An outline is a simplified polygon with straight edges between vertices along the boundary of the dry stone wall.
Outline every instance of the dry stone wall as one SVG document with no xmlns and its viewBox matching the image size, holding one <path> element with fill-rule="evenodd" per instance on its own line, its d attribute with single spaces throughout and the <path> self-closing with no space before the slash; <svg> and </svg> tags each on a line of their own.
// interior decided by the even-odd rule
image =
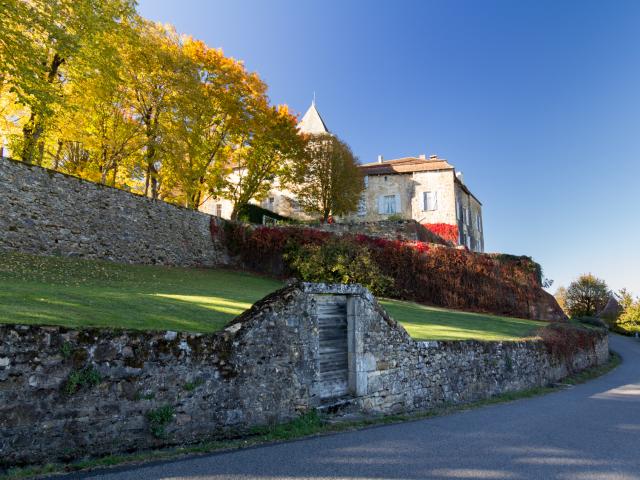
<svg viewBox="0 0 640 480">
<path fill-rule="evenodd" d="M 367 290 L 356 285 L 295 284 L 267 296 L 221 331 L 213 334 L 124 331 L 96 329 L 74 330 L 58 327 L 3 325 L 0 329 L 0 468 L 12 465 L 53 461 L 205 440 L 229 431 L 241 431 L 253 426 L 289 420 L 310 409 L 341 404 L 346 408 L 371 413 L 400 412 L 484 399 L 496 394 L 550 384 L 573 372 L 608 360 L 607 335 L 593 332 L 593 344 L 568 358 L 557 358 L 540 342 L 416 342 L 386 313 Z M 330 309 L 332 303 L 346 307 Z"/>
<path fill-rule="evenodd" d="M 225 262 L 224 250 L 212 241 L 209 229 L 210 215 L 177 207 L 172 205 L 42 168 L 0 157 L 0 250 L 49 255 L 73 256 L 102 259 L 125 263 L 159 264 L 189 266 L 211 266 Z"/>
</svg>

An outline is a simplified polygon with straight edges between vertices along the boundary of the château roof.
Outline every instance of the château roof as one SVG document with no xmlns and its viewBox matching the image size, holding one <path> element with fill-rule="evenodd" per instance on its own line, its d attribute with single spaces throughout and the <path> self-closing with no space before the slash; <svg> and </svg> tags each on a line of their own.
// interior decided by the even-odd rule
<svg viewBox="0 0 640 480">
<path fill-rule="evenodd" d="M 319 134 L 327 134 L 329 132 L 315 105 L 315 99 L 309 108 L 302 118 L 298 125 L 298 130 L 303 133 L 318 135 Z"/>
<path fill-rule="evenodd" d="M 379 162 L 374 162 L 361 165 L 362 172 L 367 175 L 386 174 L 392 174 L 409 173 L 423 171 L 452 170 L 455 168 L 444 159 L 433 156 L 428 159 L 417 157 L 407 157 Z"/>
</svg>

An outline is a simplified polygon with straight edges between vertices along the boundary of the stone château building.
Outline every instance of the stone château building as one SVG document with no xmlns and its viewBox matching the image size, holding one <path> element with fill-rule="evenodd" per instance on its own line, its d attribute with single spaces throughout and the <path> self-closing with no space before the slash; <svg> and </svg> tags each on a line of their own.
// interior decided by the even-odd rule
<svg viewBox="0 0 640 480">
<path fill-rule="evenodd" d="M 424 155 L 384 161 L 380 155 L 377 162 L 364 164 L 361 168 L 365 182 L 365 190 L 357 213 L 348 218 L 353 221 L 378 221 L 391 218 L 412 219 L 438 233 L 446 232 L 457 237 L 457 242 L 474 251 L 484 251 L 484 244 L 482 214 L 482 205 L 465 184 L 461 173 L 445 160 L 433 154 L 428 158 Z"/>
<path fill-rule="evenodd" d="M 380 155 L 377 162 L 362 164 L 361 169 L 365 182 L 365 190 L 357 212 L 335 221 L 370 222 L 392 219 L 412 219 L 426 226 L 437 233 L 447 232 L 445 236 L 474 251 L 484 251 L 482 205 L 465 184 L 461 173 L 445 160 L 434 155 L 430 156 L 421 155 L 384 161 Z M 301 210 L 293 193 L 279 186 L 276 179 L 273 187 L 265 199 L 258 203 L 261 207 L 287 217 L 305 220 L 312 218 Z M 317 109 L 314 100 L 298 125 L 299 131 L 310 135 L 331 134 Z M 208 199 L 200 209 L 213 215 L 229 218 L 233 206 L 228 200 Z"/>
</svg>

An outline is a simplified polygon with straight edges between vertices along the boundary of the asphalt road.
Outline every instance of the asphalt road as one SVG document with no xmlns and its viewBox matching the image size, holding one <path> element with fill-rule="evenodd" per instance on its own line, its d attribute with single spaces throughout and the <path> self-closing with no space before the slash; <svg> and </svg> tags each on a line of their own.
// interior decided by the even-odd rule
<svg viewBox="0 0 640 480">
<path fill-rule="evenodd" d="M 624 361 L 616 370 L 585 384 L 539 397 L 486 407 L 442 417 L 243 450 L 125 469 L 99 472 L 71 477 L 111 480 L 179 479 L 192 480 L 229 479 L 353 479 L 554 479 L 615 480 L 640 479 L 640 342 L 613 335 L 610 347 L 622 355 Z"/>
</svg>

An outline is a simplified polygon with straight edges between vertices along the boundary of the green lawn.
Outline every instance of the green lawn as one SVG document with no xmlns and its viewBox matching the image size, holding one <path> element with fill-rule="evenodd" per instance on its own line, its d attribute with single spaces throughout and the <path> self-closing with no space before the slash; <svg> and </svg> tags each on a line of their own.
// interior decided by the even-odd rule
<svg viewBox="0 0 640 480">
<path fill-rule="evenodd" d="M 120 265 L 107 262 L 0 253 L 0 322 L 9 323 L 65 325 L 74 327 L 83 326 L 116 327 L 139 329 L 208 332 L 219 330 L 230 320 L 248 308 L 256 301 L 280 287 L 281 283 L 271 279 L 230 271 L 207 269 L 188 269 L 156 266 Z"/>
<path fill-rule="evenodd" d="M 513 340 L 535 335 L 535 330 L 547 324 L 545 322 L 483 314 L 463 312 L 431 307 L 409 302 L 387 299 L 383 299 L 379 301 L 394 319 L 402 323 L 410 335 L 417 340 L 463 340 L 468 339 L 487 340 Z"/>
<path fill-rule="evenodd" d="M 0 323 L 43 324 L 77 327 L 83 326 L 114 327 L 138 329 L 207 332 L 219 330 L 229 321 L 267 294 L 282 286 L 281 282 L 267 278 L 233 271 L 133 265 L 120 265 L 107 262 L 53 257 L 43 257 L 11 253 L 0 253 Z M 445 310 L 407 302 L 382 299 L 382 303 L 392 316 L 403 324 L 415 339 L 479 339 L 486 340 L 513 339 L 529 336 L 542 323 L 525 320 Z"/>
</svg>

